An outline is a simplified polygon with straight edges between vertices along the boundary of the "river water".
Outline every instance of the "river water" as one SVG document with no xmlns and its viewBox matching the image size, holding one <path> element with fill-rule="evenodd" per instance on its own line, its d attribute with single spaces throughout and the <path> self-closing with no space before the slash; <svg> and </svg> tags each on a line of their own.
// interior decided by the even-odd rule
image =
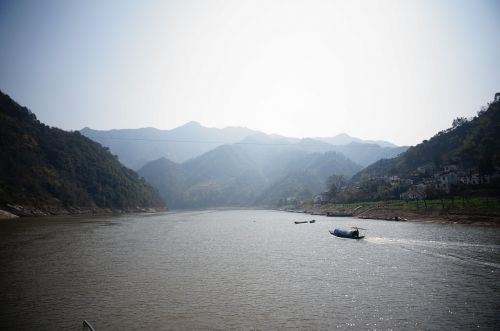
<svg viewBox="0 0 500 331">
<path fill-rule="evenodd" d="M 186 212 L 108 217 L 66 217 L 8 220 L 0 222 L 0 328 L 12 330 L 82 330 L 82 320 L 88 319 L 97 330 L 246 329 L 401 329 L 498 329 L 500 322 L 500 228 L 336 218 L 260 210 L 227 210 Z M 331 236 L 327 230 L 355 225 L 367 228 L 365 240 L 343 239 Z M 317 223 L 294 225 L 294 221 L 314 219 Z"/>
</svg>

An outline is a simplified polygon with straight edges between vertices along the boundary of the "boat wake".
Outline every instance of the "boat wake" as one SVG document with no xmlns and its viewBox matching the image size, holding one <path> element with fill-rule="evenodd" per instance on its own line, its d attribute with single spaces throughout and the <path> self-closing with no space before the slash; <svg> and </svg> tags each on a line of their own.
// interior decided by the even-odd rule
<svg viewBox="0 0 500 331">
<path fill-rule="evenodd" d="M 457 242 L 450 242 L 427 240 L 404 239 L 377 237 L 371 237 L 365 240 L 373 244 L 386 245 L 395 245 L 406 250 L 438 258 L 442 258 L 454 261 L 460 263 L 473 264 L 500 269 L 500 263 L 497 262 L 481 260 L 481 256 L 485 253 L 495 252 L 500 253 L 500 245 L 490 244 L 484 244 Z"/>
</svg>

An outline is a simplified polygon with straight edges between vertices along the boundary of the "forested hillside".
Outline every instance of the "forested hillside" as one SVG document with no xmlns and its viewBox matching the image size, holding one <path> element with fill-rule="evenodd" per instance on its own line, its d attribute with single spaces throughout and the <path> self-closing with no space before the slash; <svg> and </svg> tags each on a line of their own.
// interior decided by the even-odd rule
<svg viewBox="0 0 500 331">
<path fill-rule="evenodd" d="M 33 113 L 26 108 L 19 105 L 8 96 L 0 92 L 0 149 L 2 153 L 0 160 L 0 209 L 5 209 L 18 214 L 76 212 L 80 208 L 86 209 L 93 208 L 132 209 L 165 206 L 159 194 L 133 171 L 123 166 L 107 149 L 76 132 L 68 132 L 45 125 L 39 121 Z"/>
<path fill-rule="evenodd" d="M 224 145 L 189 161 L 178 164 L 163 158 L 149 163 L 139 170 L 139 174 L 148 180 L 163 196 L 172 208 L 195 208 L 225 206 L 267 206 L 274 207 L 279 205 L 288 198 L 300 200 L 310 198 L 325 190 L 325 181 L 331 174 L 340 174 L 349 177 L 362 168 L 340 154 L 334 152 L 320 153 L 308 153 L 298 147 L 294 148 L 288 145 L 271 144 L 265 145 L 262 140 L 258 145 L 254 138 L 243 144 Z"/>
<path fill-rule="evenodd" d="M 500 102 L 496 101 L 484 108 L 472 119 L 456 118 L 449 129 L 440 132 L 395 158 L 381 160 L 362 170 L 353 177 L 349 185 L 331 185 L 329 192 L 331 201 L 342 203 L 360 201 L 401 199 L 408 200 L 417 200 L 431 198 L 479 196 L 486 197 L 500 195 Z"/>
<path fill-rule="evenodd" d="M 495 102 L 479 112 L 477 116 L 470 120 L 463 118 L 458 118 L 454 120 L 452 127 L 438 133 L 430 139 L 410 148 L 398 157 L 388 160 L 382 160 L 368 167 L 356 175 L 352 180 L 357 180 L 369 177 L 391 175 L 406 176 L 420 167 L 440 168 L 447 164 L 453 164 L 463 169 L 473 169 L 486 174 L 491 173 L 495 170 L 495 166 L 500 166 L 500 102 Z"/>
</svg>

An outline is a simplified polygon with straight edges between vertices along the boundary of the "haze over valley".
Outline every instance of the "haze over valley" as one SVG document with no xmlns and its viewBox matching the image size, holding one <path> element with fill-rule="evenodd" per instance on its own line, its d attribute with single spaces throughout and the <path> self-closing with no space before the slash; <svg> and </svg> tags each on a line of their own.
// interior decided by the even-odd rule
<svg viewBox="0 0 500 331">
<path fill-rule="evenodd" d="M 267 134 L 246 128 L 207 128 L 196 122 L 190 122 L 182 126 L 171 130 L 159 130 L 153 128 L 101 131 L 84 128 L 81 133 L 109 148 L 112 154 L 116 154 L 121 162 L 135 170 L 161 193 L 170 208 L 194 208 L 224 206 L 262 206 L 275 207 L 286 204 L 286 199 L 308 199 L 326 190 L 326 179 L 332 175 L 342 175 L 349 178 L 362 168 L 382 158 L 391 158 L 405 151 L 408 147 L 399 147 L 391 143 L 383 141 L 376 142 L 366 141 L 343 134 L 328 138 L 306 138 L 300 139 Z"/>
<path fill-rule="evenodd" d="M 321 152 L 332 151 L 341 152 L 355 162 L 364 167 L 382 158 L 389 158 L 397 155 L 407 149 L 386 141 L 369 141 L 350 136 L 344 133 L 331 137 L 303 138 L 297 138 L 272 135 L 242 127 L 229 127 L 221 129 L 205 127 L 197 122 L 193 121 L 171 130 L 160 130 L 155 128 L 100 130 L 94 130 L 87 127 L 79 131 L 84 135 L 109 148 L 112 153 L 118 156 L 121 162 L 132 169 L 137 170 L 148 162 L 163 157 L 175 162 L 181 163 L 200 155 L 224 144 L 252 144 L 271 148 L 278 145 L 284 148 L 295 149 L 312 152 Z"/>
<path fill-rule="evenodd" d="M 381 330 L 498 330 L 500 319 L 500 0 L 130 0 L 40 1 L 0 0 L 0 328 L 8 330 Z"/>
</svg>

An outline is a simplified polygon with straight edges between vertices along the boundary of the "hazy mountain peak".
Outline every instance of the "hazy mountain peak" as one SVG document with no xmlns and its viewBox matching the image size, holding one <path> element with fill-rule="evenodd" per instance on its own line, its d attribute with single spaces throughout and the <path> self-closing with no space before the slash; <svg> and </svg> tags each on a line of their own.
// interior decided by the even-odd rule
<svg viewBox="0 0 500 331">
<path fill-rule="evenodd" d="M 186 131 L 203 130 L 207 130 L 209 129 L 203 126 L 198 122 L 194 121 L 191 121 L 170 130 L 168 131 L 173 132 Z"/>
<path fill-rule="evenodd" d="M 238 143 L 248 145 L 247 148 L 260 149 L 266 144 L 266 150 L 259 153 L 271 153 L 279 148 L 298 149 L 310 152 L 323 152 L 334 150 L 342 153 L 357 163 L 365 166 L 383 157 L 391 157 L 400 152 L 390 151 L 384 147 L 396 146 L 386 142 L 365 141 L 342 133 L 334 137 L 326 138 L 291 138 L 278 135 L 271 135 L 243 127 L 209 128 L 195 121 L 190 121 L 179 127 L 169 130 L 161 130 L 153 128 L 111 130 L 104 131 L 94 130 L 87 127 L 81 130 L 81 133 L 105 146 L 109 147 L 112 153 L 118 155 L 121 162 L 134 169 L 138 169 L 148 162 L 163 156 L 175 162 L 181 163 L 207 152 L 221 145 Z M 366 145 L 364 149 L 357 144 Z M 348 145 L 355 142 L 357 145 Z"/>
<path fill-rule="evenodd" d="M 349 135 L 345 133 L 341 133 L 331 138 L 332 142 L 329 143 L 333 144 L 342 145 L 346 145 L 352 142 L 359 142 L 362 140 L 357 138 L 356 138 Z"/>
<path fill-rule="evenodd" d="M 202 127 L 202 126 L 199 122 L 195 121 L 192 121 L 188 122 L 181 126 L 179 127 Z"/>
<path fill-rule="evenodd" d="M 353 137 L 345 133 L 341 133 L 337 135 L 332 137 L 318 137 L 313 139 L 319 140 L 333 145 L 347 145 L 353 143 L 353 142 L 363 144 L 375 144 L 381 147 L 388 147 L 393 148 L 400 147 L 388 141 L 380 140 L 364 140 L 359 138 Z"/>
</svg>

